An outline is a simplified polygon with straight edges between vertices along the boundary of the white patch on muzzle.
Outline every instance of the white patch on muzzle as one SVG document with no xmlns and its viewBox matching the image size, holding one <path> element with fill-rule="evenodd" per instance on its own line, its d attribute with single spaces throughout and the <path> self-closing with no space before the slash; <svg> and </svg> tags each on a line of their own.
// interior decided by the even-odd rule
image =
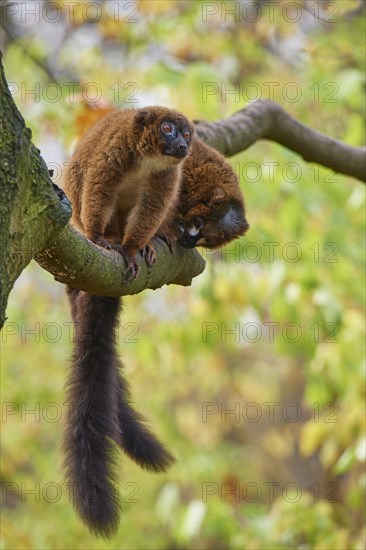
<svg viewBox="0 0 366 550">
<path fill-rule="evenodd" d="M 200 228 L 196 228 L 193 224 L 187 229 L 188 234 L 192 237 L 196 237 L 200 232 Z"/>
</svg>

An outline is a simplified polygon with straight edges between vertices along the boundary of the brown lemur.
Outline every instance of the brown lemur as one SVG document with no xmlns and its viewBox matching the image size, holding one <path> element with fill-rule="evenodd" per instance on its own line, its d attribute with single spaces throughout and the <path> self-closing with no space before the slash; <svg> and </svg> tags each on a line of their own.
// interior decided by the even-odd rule
<svg viewBox="0 0 366 550">
<path fill-rule="evenodd" d="M 249 227 L 245 214 L 244 201 L 239 185 L 238 178 L 231 166 L 222 155 L 195 137 L 191 146 L 191 152 L 183 164 L 179 198 L 175 214 L 174 228 L 178 233 L 178 240 L 181 245 L 187 248 L 199 246 L 211 249 L 218 248 L 245 234 Z"/>
<path fill-rule="evenodd" d="M 164 239 L 173 251 L 177 239 L 186 247 L 203 246 L 215 248 L 245 233 L 248 227 L 245 217 L 243 201 L 235 173 L 221 155 L 193 137 L 193 126 L 181 113 L 160 106 L 113 112 L 95 125 L 80 142 L 66 170 L 63 187 L 73 206 L 72 224 L 91 240 L 104 247 L 117 249 L 127 261 L 126 280 L 138 275 L 137 255 L 140 250 L 150 266 L 155 260 L 155 252 L 150 240 L 155 234 Z M 164 471 L 174 462 L 174 458 L 146 426 L 143 417 L 132 407 L 128 384 L 122 373 L 115 341 L 121 298 L 95 296 L 68 286 L 67 290 L 75 327 L 73 362 L 67 385 L 70 408 L 64 441 L 66 475 L 73 488 L 73 503 L 80 516 L 94 534 L 110 537 L 118 527 L 120 510 L 116 484 L 115 442 L 131 459 L 149 471 Z"/>
</svg>

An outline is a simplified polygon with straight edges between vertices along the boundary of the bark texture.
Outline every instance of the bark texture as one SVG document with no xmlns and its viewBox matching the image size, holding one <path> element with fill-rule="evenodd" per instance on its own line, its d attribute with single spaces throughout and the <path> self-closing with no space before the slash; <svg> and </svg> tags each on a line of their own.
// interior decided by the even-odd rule
<svg viewBox="0 0 366 550">
<path fill-rule="evenodd" d="M 53 190 L 46 166 L 39 152 L 31 142 L 31 133 L 14 103 L 8 88 L 2 67 L 0 58 L 0 242 L 1 246 L 0 261 L 0 327 L 3 326 L 8 297 L 15 281 L 29 262 L 67 223 L 72 213 L 69 205 L 61 204 Z"/>
<path fill-rule="evenodd" d="M 153 239 L 157 254 L 158 260 L 151 268 L 147 267 L 145 260 L 141 258 L 139 262 L 140 270 L 138 277 L 128 284 L 123 283 L 123 272 L 126 268 L 126 264 L 120 254 L 100 248 L 79 233 L 68 224 L 52 241 L 45 250 L 36 256 L 36 261 L 46 270 L 52 273 L 57 281 L 70 285 L 93 294 L 107 296 L 120 296 L 136 294 L 147 288 L 152 289 L 160 288 L 165 284 L 176 284 L 189 287 L 193 278 L 201 273 L 205 267 L 205 262 L 196 250 L 188 250 L 178 246 L 173 255 L 169 250 L 167 245 L 161 240 L 157 238 Z"/>
</svg>

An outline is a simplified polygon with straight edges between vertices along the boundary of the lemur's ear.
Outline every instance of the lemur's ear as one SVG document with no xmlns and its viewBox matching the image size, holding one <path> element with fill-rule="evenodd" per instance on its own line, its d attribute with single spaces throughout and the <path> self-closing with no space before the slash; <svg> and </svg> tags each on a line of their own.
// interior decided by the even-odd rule
<svg viewBox="0 0 366 550">
<path fill-rule="evenodd" d="M 226 194 L 222 188 L 218 186 L 213 190 L 211 201 L 213 203 L 218 203 L 224 201 L 226 198 Z"/>
<path fill-rule="evenodd" d="M 135 125 L 141 128 L 149 124 L 151 117 L 152 113 L 147 110 L 139 110 L 136 114 L 134 119 Z"/>
</svg>

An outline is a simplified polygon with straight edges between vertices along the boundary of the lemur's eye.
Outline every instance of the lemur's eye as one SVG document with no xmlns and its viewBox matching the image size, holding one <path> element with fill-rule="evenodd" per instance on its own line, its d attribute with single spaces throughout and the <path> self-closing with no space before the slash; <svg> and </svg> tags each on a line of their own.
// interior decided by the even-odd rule
<svg viewBox="0 0 366 550">
<path fill-rule="evenodd" d="M 201 217 L 197 216 L 196 216 L 192 218 L 192 223 L 196 229 L 200 229 L 203 225 L 203 221 Z"/>
<path fill-rule="evenodd" d="M 173 128 L 171 124 L 167 123 L 163 123 L 161 127 L 162 131 L 165 133 L 171 133 L 173 130 Z"/>
<path fill-rule="evenodd" d="M 187 130 L 185 131 L 184 131 L 183 135 L 184 139 L 188 141 L 189 140 L 191 136 L 189 131 Z"/>
</svg>

